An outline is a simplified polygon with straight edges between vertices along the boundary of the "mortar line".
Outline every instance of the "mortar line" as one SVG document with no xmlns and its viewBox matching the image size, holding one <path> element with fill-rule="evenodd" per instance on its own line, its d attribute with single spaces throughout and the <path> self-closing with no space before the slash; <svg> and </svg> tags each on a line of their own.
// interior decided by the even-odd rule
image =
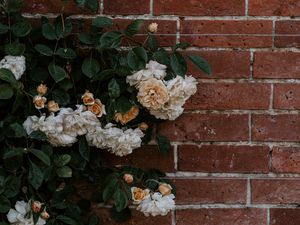
<svg viewBox="0 0 300 225">
<path fill-rule="evenodd" d="M 176 225 L 176 210 L 174 210 L 171 212 L 172 218 L 172 225 Z"/>
<path fill-rule="evenodd" d="M 150 16 L 154 16 L 154 10 L 153 12 L 154 8 L 154 0 L 150 0 L 149 2 L 150 6 Z"/>
<path fill-rule="evenodd" d="M 271 225 L 270 218 L 270 208 L 267 208 L 267 225 Z"/>
<path fill-rule="evenodd" d="M 248 17 L 248 7 L 249 3 L 248 0 L 245 0 L 245 16 Z"/>
<path fill-rule="evenodd" d="M 191 172 L 177 171 L 179 172 L 171 173 L 166 173 L 167 177 L 170 179 L 192 179 L 190 180 L 197 179 L 240 179 L 244 180 L 251 179 L 273 179 L 292 180 L 290 179 L 300 180 L 300 174 L 294 173 L 295 174 L 288 173 L 276 174 L 271 172 L 263 174 L 262 172 L 261 174 L 255 173 L 239 173 L 217 172 L 208 173 L 206 172 Z"/>
<path fill-rule="evenodd" d="M 274 109 L 274 83 L 271 83 L 270 98 L 270 102 L 269 109 L 272 110 Z"/>
<path fill-rule="evenodd" d="M 262 209 L 277 208 L 286 209 L 292 209 L 299 208 L 297 204 L 281 205 L 283 204 L 252 204 L 249 206 L 245 204 L 227 204 L 223 203 L 225 204 L 198 204 L 192 205 L 194 204 L 188 205 L 176 205 L 176 210 L 191 209 L 217 209 L 221 208 L 232 209 L 238 209 L 253 208 Z"/>
<path fill-rule="evenodd" d="M 176 43 L 180 43 L 181 35 L 180 31 L 181 27 L 181 23 L 179 17 L 176 22 Z"/>
<path fill-rule="evenodd" d="M 104 0 L 100 0 L 100 6 L 99 4 L 100 10 L 100 15 L 103 15 L 104 13 Z"/>
<path fill-rule="evenodd" d="M 247 180 L 247 194 L 246 205 L 249 206 L 251 205 L 251 181 L 249 177 Z"/>
<path fill-rule="evenodd" d="M 178 169 L 178 145 L 176 144 L 172 146 L 175 146 L 173 147 L 174 149 L 174 168 L 176 172 Z"/>
<path fill-rule="evenodd" d="M 275 36 L 277 36 L 276 32 L 275 31 L 275 20 L 273 20 L 272 23 L 272 36 L 273 34 L 272 39 L 272 48 L 275 48 Z"/>
<path fill-rule="evenodd" d="M 250 80 L 253 80 L 253 72 L 254 58 L 254 50 L 250 49 Z"/>
<path fill-rule="evenodd" d="M 249 141 L 248 139 L 250 145 L 252 141 L 252 115 L 250 112 L 248 118 L 248 122 L 249 136 Z"/>
</svg>

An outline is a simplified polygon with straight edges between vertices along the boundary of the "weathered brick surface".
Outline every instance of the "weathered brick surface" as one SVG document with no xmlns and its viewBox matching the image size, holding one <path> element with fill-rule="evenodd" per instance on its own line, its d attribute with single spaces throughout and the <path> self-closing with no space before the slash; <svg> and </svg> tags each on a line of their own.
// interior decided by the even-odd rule
<svg viewBox="0 0 300 225">
<path fill-rule="evenodd" d="M 275 84 L 274 87 L 274 108 L 277 109 L 299 109 L 300 107 L 300 89 L 299 84 Z"/>
<path fill-rule="evenodd" d="M 286 20 L 282 21 L 276 21 L 275 26 L 276 27 L 275 32 L 276 35 L 275 40 L 275 46 L 278 47 L 299 47 L 300 45 L 300 37 L 295 35 L 299 34 L 300 28 L 300 21 Z M 288 36 L 283 36 L 286 35 Z M 291 36 L 294 35 L 296 36 Z"/>
<path fill-rule="evenodd" d="M 289 209 L 278 208 L 274 209 L 271 209 L 270 212 L 271 219 L 270 220 L 270 225 L 296 225 L 300 224 L 300 209 Z"/>
<path fill-rule="evenodd" d="M 284 1 L 280 0 L 250 0 L 249 3 L 249 15 L 260 16 L 299 16 L 300 14 L 300 4 L 299 0 L 288 0 Z"/>
<path fill-rule="evenodd" d="M 248 115 L 214 115 L 216 114 L 206 115 L 187 113 L 178 118 L 176 121 L 166 122 L 158 126 L 158 131 L 163 134 L 167 135 L 171 140 L 178 141 L 235 141 L 248 140 Z"/>
<path fill-rule="evenodd" d="M 274 172 L 281 173 L 300 173 L 300 150 L 299 148 L 285 147 L 274 147 L 272 150 L 272 169 Z"/>
<path fill-rule="evenodd" d="M 183 171 L 213 172 L 232 173 L 232 172 L 239 173 L 267 173 L 269 170 L 268 166 L 269 162 L 269 148 L 260 146 L 246 146 L 208 145 L 199 146 L 193 145 L 183 145 L 179 147 L 178 156 L 178 170 Z"/>
<path fill-rule="evenodd" d="M 300 72 L 298 68 L 300 64 L 300 53 L 292 52 L 256 52 L 254 56 L 254 61 L 253 76 L 256 78 L 300 78 Z"/>
<path fill-rule="evenodd" d="M 267 225 L 267 213 L 265 209 L 247 208 L 243 209 L 235 208 L 233 209 L 200 209 L 180 210 L 176 212 L 176 218 L 177 216 L 176 223 L 178 225 L 208 225 L 263 225 Z"/>
<path fill-rule="evenodd" d="M 283 179 L 277 178 L 279 179 L 256 179 L 251 181 L 252 202 L 258 204 L 300 204 L 300 179 Z"/>
<path fill-rule="evenodd" d="M 246 187 L 247 179 L 207 179 L 178 179 L 173 181 L 177 188 L 177 196 L 176 200 L 177 204 L 189 204 L 212 203 L 245 203 L 246 199 Z"/>
<path fill-rule="evenodd" d="M 127 0 L 104 0 L 103 4 L 104 6 L 104 12 L 105 14 L 118 15 L 131 15 L 144 14 L 148 14 L 150 10 L 150 0 L 141 0 L 137 1 Z"/>
<path fill-rule="evenodd" d="M 202 83 L 200 82 L 198 86 L 198 92 L 190 98 L 186 105 L 186 109 L 194 110 L 197 109 L 268 109 L 270 104 L 270 96 L 271 88 L 270 84 L 241 83 L 217 83 L 213 84 L 209 83 Z"/>
<path fill-rule="evenodd" d="M 272 34 L 272 21 L 246 21 L 226 20 L 222 21 L 216 20 L 181 20 L 181 28 L 180 30 L 182 34 L 193 34 L 190 36 L 183 35 L 180 40 L 184 42 L 189 42 L 195 46 L 204 47 L 238 47 L 242 48 L 259 47 L 268 47 L 272 46 L 272 36 L 255 36 L 255 34 Z"/>
<path fill-rule="evenodd" d="M 300 141 L 300 119 L 299 115 L 291 115 L 285 114 L 283 115 L 252 115 L 252 136 L 253 140 L 258 141 Z"/>
<path fill-rule="evenodd" d="M 169 14 L 170 15 L 202 16 L 206 16 L 239 15 L 245 15 L 245 2 L 242 0 L 226 0 L 222 1 L 216 0 L 201 0 L 203 1 L 187 0 L 184 1 L 180 0 L 154 0 L 154 15 L 165 15 Z"/>
</svg>

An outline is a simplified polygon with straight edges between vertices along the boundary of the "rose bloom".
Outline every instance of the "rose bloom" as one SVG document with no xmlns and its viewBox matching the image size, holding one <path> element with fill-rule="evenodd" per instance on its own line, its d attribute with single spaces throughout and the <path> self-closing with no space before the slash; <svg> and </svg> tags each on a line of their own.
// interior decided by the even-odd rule
<svg viewBox="0 0 300 225">
<path fill-rule="evenodd" d="M 139 86 L 139 91 L 137 97 L 138 101 L 146 108 L 152 110 L 158 110 L 160 109 L 168 102 L 169 98 L 168 92 L 165 86 L 161 80 L 158 80 L 154 78 L 151 78 L 146 81 L 142 82 Z"/>
<path fill-rule="evenodd" d="M 42 219 L 46 220 L 50 218 L 50 216 L 48 212 L 44 211 L 43 211 L 40 216 L 41 216 Z"/>
<path fill-rule="evenodd" d="M 37 87 L 37 91 L 39 95 L 45 95 L 46 94 L 48 89 L 46 85 L 42 84 L 41 84 Z"/>
<path fill-rule="evenodd" d="M 127 124 L 130 121 L 134 119 L 138 116 L 139 112 L 139 110 L 136 106 L 132 106 L 130 110 L 124 114 L 118 113 L 115 114 L 115 120 L 116 122 L 120 122 L 123 125 Z"/>
<path fill-rule="evenodd" d="M 140 188 L 134 187 L 131 188 L 133 202 L 134 204 L 138 204 L 145 199 L 149 197 L 149 195 L 150 191 L 148 189 L 144 189 L 144 190 Z"/>
<path fill-rule="evenodd" d="M 105 110 L 105 106 L 103 105 L 99 99 L 97 99 L 93 102 L 95 103 L 91 105 L 88 105 L 88 110 L 95 114 L 98 117 L 100 117 L 104 114 L 106 114 Z"/>
<path fill-rule="evenodd" d="M 123 178 L 124 180 L 127 184 L 131 184 L 133 181 L 133 176 L 130 174 L 124 174 Z"/>
<path fill-rule="evenodd" d="M 82 98 L 84 105 L 93 105 L 95 103 L 94 96 L 94 95 L 87 90 L 82 96 L 81 98 Z"/>
<path fill-rule="evenodd" d="M 145 131 L 150 127 L 146 124 L 148 123 L 143 122 L 139 124 L 139 126 L 140 130 Z"/>
<path fill-rule="evenodd" d="M 32 201 L 31 207 L 32 211 L 36 213 L 40 212 L 42 205 L 43 204 L 38 201 L 34 201 L 33 203 Z"/>
<path fill-rule="evenodd" d="M 158 24 L 156 23 L 151 23 L 150 25 L 149 23 L 148 30 L 150 33 L 156 33 L 158 29 Z"/>
<path fill-rule="evenodd" d="M 55 112 L 59 111 L 60 108 L 59 107 L 58 103 L 56 103 L 56 102 L 52 100 L 48 102 L 47 107 L 48 105 L 48 110 L 51 112 Z"/>
<path fill-rule="evenodd" d="M 34 96 L 33 101 L 34 104 L 36 109 L 41 109 L 45 107 L 45 104 L 47 100 L 46 98 L 38 95 L 36 96 Z"/>
<path fill-rule="evenodd" d="M 158 191 L 159 189 L 159 191 L 163 196 L 171 194 L 172 187 L 171 186 L 171 185 L 165 183 L 161 183 L 159 186 Z"/>
</svg>

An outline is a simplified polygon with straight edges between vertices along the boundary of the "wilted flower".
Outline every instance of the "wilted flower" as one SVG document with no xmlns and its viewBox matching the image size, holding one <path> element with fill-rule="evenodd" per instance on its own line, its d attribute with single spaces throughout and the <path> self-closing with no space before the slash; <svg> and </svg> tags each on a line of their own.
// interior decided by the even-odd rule
<svg viewBox="0 0 300 225">
<path fill-rule="evenodd" d="M 97 100 L 94 100 L 94 104 L 88 105 L 88 110 L 95 114 L 98 117 L 102 117 L 103 114 L 106 114 L 105 108 L 105 104 L 104 106 L 99 99 L 95 99 Z"/>
<path fill-rule="evenodd" d="M 51 112 L 55 112 L 59 111 L 60 108 L 59 107 L 58 103 L 57 103 L 53 100 L 52 100 L 48 102 L 47 106 L 49 111 Z"/>
<path fill-rule="evenodd" d="M 132 187 L 131 190 L 133 202 L 134 204 L 138 204 L 141 203 L 141 202 L 149 197 L 149 193 L 150 193 L 149 189 L 143 189 L 136 187 Z"/>
<path fill-rule="evenodd" d="M 148 124 L 144 122 L 140 123 L 139 126 L 140 130 L 145 131 L 149 128 Z"/>
<path fill-rule="evenodd" d="M 50 218 L 50 216 L 48 212 L 44 211 L 43 211 L 40 216 L 41 216 L 42 219 L 46 220 Z"/>
<path fill-rule="evenodd" d="M 134 119 L 138 116 L 139 112 L 139 110 L 136 106 L 132 106 L 130 110 L 124 114 L 120 113 L 116 113 L 115 116 L 115 120 L 116 122 L 120 122 L 123 125 L 127 124 L 130 121 Z"/>
<path fill-rule="evenodd" d="M 37 213 L 40 212 L 42 205 L 42 203 L 38 201 L 33 201 L 31 204 L 31 208 L 33 212 Z"/>
<path fill-rule="evenodd" d="M 4 68 L 10 70 L 14 75 L 17 81 L 18 80 L 19 80 L 24 73 L 26 69 L 25 58 L 24 56 L 16 56 L 6 55 L 0 62 L 0 68 Z"/>
<path fill-rule="evenodd" d="M 172 189 L 171 185 L 165 183 L 161 183 L 159 186 L 158 191 L 159 189 L 159 191 L 163 196 L 171 194 L 172 190 Z"/>
<path fill-rule="evenodd" d="M 127 174 L 127 173 L 123 175 L 123 179 L 127 184 L 131 184 L 133 181 L 133 176 L 131 174 Z"/>
<path fill-rule="evenodd" d="M 148 30 L 150 33 L 156 33 L 158 29 L 158 24 L 156 23 L 151 23 L 150 25 L 149 23 Z"/>
<path fill-rule="evenodd" d="M 92 93 L 87 90 L 82 96 L 81 98 L 82 98 L 84 105 L 93 105 L 95 103 L 94 96 Z"/>
<path fill-rule="evenodd" d="M 40 84 L 37 88 L 37 93 L 42 96 L 46 94 L 48 89 L 46 85 L 42 84 Z"/>
<path fill-rule="evenodd" d="M 47 100 L 46 98 L 38 95 L 36 95 L 35 97 L 34 95 L 33 102 L 34 104 L 36 109 L 41 109 L 45 107 L 45 104 Z"/>
</svg>

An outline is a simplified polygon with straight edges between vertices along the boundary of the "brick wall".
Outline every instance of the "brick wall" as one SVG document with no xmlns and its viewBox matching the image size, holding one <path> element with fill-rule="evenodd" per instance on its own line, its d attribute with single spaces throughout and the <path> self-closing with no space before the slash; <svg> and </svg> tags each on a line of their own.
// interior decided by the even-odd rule
<svg viewBox="0 0 300 225">
<path fill-rule="evenodd" d="M 297 48 L 300 44 L 300 26 L 300 0 L 102 0 L 98 14 L 111 16 L 123 24 L 135 18 L 141 18 L 150 22 L 155 21 L 159 23 L 160 40 L 165 46 L 181 41 L 191 42 L 194 46 L 188 50 L 204 56 L 210 63 L 214 71 L 212 77 L 207 77 L 190 67 L 190 73 L 199 78 L 199 91 L 186 105 L 186 113 L 174 122 L 168 122 L 160 126 L 159 130 L 171 138 L 173 145 L 173 149 L 170 155 L 164 158 L 159 155 L 153 147 L 149 146 L 122 160 L 108 156 L 115 163 L 130 162 L 138 166 L 149 167 L 154 166 L 166 171 L 177 186 L 177 211 L 165 217 L 147 218 L 134 211 L 133 219 L 125 224 L 148 225 L 156 224 L 167 225 L 287 225 L 300 225 L 300 211 L 297 207 L 300 202 L 300 119 L 299 111 L 300 105 L 300 52 Z M 60 0 L 26 0 L 25 14 L 29 17 L 38 13 L 53 16 L 61 10 Z M 68 4 L 63 10 L 75 17 L 91 18 L 96 16 L 77 8 L 72 4 Z M 107 215 L 107 210 L 94 206 L 103 219 L 103 224 L 112 224 Z"/>
</svg>

